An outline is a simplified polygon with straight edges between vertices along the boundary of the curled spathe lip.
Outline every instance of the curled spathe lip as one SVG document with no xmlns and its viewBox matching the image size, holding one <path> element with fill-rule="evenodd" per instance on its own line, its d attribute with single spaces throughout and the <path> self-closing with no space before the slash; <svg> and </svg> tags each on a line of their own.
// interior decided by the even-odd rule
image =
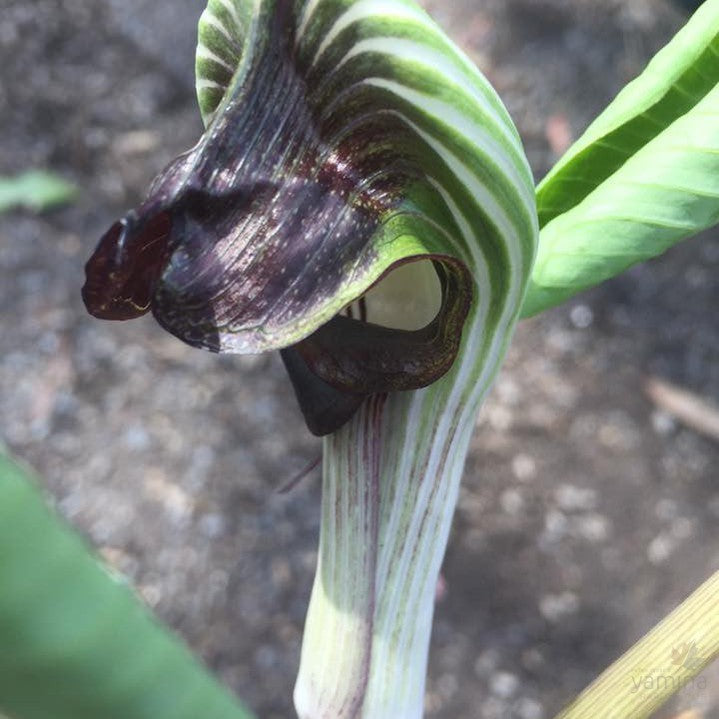
<svg viewBox="0 0 719 719">
<path fill-rule="evenodd" d="M 388 110 L 382 92 L 373 92 L 339 106 L 327 117 L 293 53 L 292 22 L 286 10 L 274 16 L 259 47 L 234 77 L 199 144 L 173 161 L 155 180 L 145 201 L 110 227 L 87 264 L 83 299 L 90 314 L 103 319 L 126 320 L 150 312 L 165 329 L 192 346 L 223 353 L 252 353 L 280 349 L 310 430 L 325 435 L 347 422 L 366 395 L 425 387 L 447 372 L 457 354 L 473 291 L 472 276 L 462 260 L 448 252 L 443 232 L 423 214 L 413 196 L 426 194 L 422 140 Z M 403 328 L 403 306 L 398 307 L 396 328 L 374 323 L 374 307 L 383 303 L 382 281 L 408 263 L 433 263 L 441 292 L 434 313 L 422 327 Z M 344 310 L 361 297 L 371 298 L 368 316 L 345 316 Z M 408 295 L 425 293 L 421 284 Z"/>
</svg>

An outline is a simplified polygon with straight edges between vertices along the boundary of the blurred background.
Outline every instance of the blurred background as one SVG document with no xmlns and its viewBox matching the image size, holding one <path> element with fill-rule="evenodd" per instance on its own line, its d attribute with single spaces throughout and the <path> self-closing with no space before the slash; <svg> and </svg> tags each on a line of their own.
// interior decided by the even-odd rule
<svg viewBox="0 0 719 719">
<path fill-rule="evenodd" d="M 219 357 L 191 349 L 164 332 L 149 318 L 128 323 L 102 323 L 86 315 L 80 299 L 84 263 L 107 226 L 141 198 L 153 176 L 175 155 L 193 144 L 202 130 L 193 91 L 193 50 L 202 0 L 1 0 L 0 10 L 0 175 L 49 168 L 80 187 L 73 205 L 41 215 L 20 209 L 0 216 L 0 440 L 40 472 L 60 512 L 89 539 L 106 561 L 129 578 L 146 603 L 181 634 L 206 662 L 265 719 L 292 717 L 291 691 L 298 662 L 303 621 L 316 559 L 320 496 L 317 470 L 286 496 L 276 491 L 319 455 L 321 444 L 307 433 L 277 356 Z M 541 719 L 551 715 L 719 566 L 719 439 L 699 420 L 693 429 L 666 411 L 661 393 L 646 394 L 646 381 L 654 376 L 719 405 L 719 232 L 703 235 L 542 317 L 522 323 L 504 369 L 478 422 L 444 570 L 444 588 L 436 613 L 426 703 L 426 716 L 447 719 Z M 488 76 L 515 117 L 537 179 L 604 106 L 686 20 L 685 9 L 664 0 L 425 0 L 424 5 Z M 706 674 L 706 686 L 687 687 L 661 716 L 719 717 L 719 667 Z"/>
</svg>

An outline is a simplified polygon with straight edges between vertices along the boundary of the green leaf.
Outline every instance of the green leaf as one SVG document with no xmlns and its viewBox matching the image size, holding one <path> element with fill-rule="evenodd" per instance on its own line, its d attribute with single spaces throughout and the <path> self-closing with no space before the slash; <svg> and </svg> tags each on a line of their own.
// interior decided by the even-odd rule
<svg viewBox="0 0 719 719">
<path fill-rule="evenodd" d="M 24 207 L 37 212 L 47 210 L 71 202 L 77 195 L 78 191 L 75 186 L 51 173 L 39 170 L 32 170 L 14 177 L 0 177 L 0 213 L 16 207 Z"/>
<path fill-rule="evenodd" d="M 125 583 L 98 563 L 81 539 L 48 510 L 38 489 L 19 466 L 0 454 L 0 710 L 17 719 L 198 719 L 251 719 L 250 713 L 237 703 L 199 664 L 183 644 L 157 624 Z"/>
<path fill-rule="evenodd" d="M 540 227 L 576 205 L 617 170 L 637 151 L 689 110 L 709 92 L 719 80 L 719 0 L 708 0 L 664 49 L 657 54 L 642 74 L 625 88 L 551 170 L 537 188 L 537 198 Z"/>
<path fill-rule="evenodd" d="M 544 227 L 540 236 L 540 245 L 523 314 L 529 316 L 560 302 L 580 291 L 618 274 L 632 265 L 660 254 L 676 243 L 719 222 L 719 86 L 715 86 L 690 112 L 678 119 L 625 162 L 621 167 L 574 208 L 557 217 Z"/>
</svg>

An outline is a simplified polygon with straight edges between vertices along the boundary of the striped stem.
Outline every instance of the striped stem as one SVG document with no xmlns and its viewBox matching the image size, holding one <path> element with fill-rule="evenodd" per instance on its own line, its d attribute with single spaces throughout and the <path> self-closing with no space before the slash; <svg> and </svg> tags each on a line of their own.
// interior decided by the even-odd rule
<svg viewBox="0 0 719 719">
<path fill-rule="evenodd" d="M 301 668 L 295 691 L 295 703 L 301 719 L 410 719 L 421 716 L 436 583 L 445 551 L 466 454 L 476 414 L 505 349 L 507 334 L 485 347 L 487 362 L 474 362 L 468 348 L 483 340 L 481 328 L 477 326 L 467 339 L 459 365 L 445 378 L 428 389 L 368 401 L 349 425 L 325 440 L 322 527 L 319 562 L 305 630 Z"/>
</svg>

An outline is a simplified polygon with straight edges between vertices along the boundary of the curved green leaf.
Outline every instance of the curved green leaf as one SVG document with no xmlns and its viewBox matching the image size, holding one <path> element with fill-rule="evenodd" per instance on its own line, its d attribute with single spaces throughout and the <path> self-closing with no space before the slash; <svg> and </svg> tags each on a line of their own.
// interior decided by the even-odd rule
<svg viewBox="0 0 719 719">
<path fill-rule="evenodd" d="M 185 646 L 156 623 L 126 585 L 106 571 L 90 553 L 84 543 L 48 510 L 39 492 L 17 465 L 0 454 L 0 710 L 17 719 L 228 719 L 251 719 L 251 715 L 197 663 Z"/>
<path fill-rule="evenodd" d="M 577 292 L 618 274 L 629 266 L 660 254 L 677 242 L 719 222 L 719 85 L 717 85 L 688 113 L 677 120 L 625 162 L 622 166 L 575 207 L 554 219 L 542 229 L 539 251 L 523 313 L 526 317 L 558 303 Z"/>
<path fill-rule="evenodd" d="M 674 121 L 687 112 L 712 89 L 719 79 L 719 0 L 707 0 L 668 45 L 654 57 L 642 74 L 624 88 L 616 98 L 557 163 L 537 187 L 538 214 L 541 228 L 560 214 L 572 208 L 621 167 L 624 162 Z"/>
</svg>

